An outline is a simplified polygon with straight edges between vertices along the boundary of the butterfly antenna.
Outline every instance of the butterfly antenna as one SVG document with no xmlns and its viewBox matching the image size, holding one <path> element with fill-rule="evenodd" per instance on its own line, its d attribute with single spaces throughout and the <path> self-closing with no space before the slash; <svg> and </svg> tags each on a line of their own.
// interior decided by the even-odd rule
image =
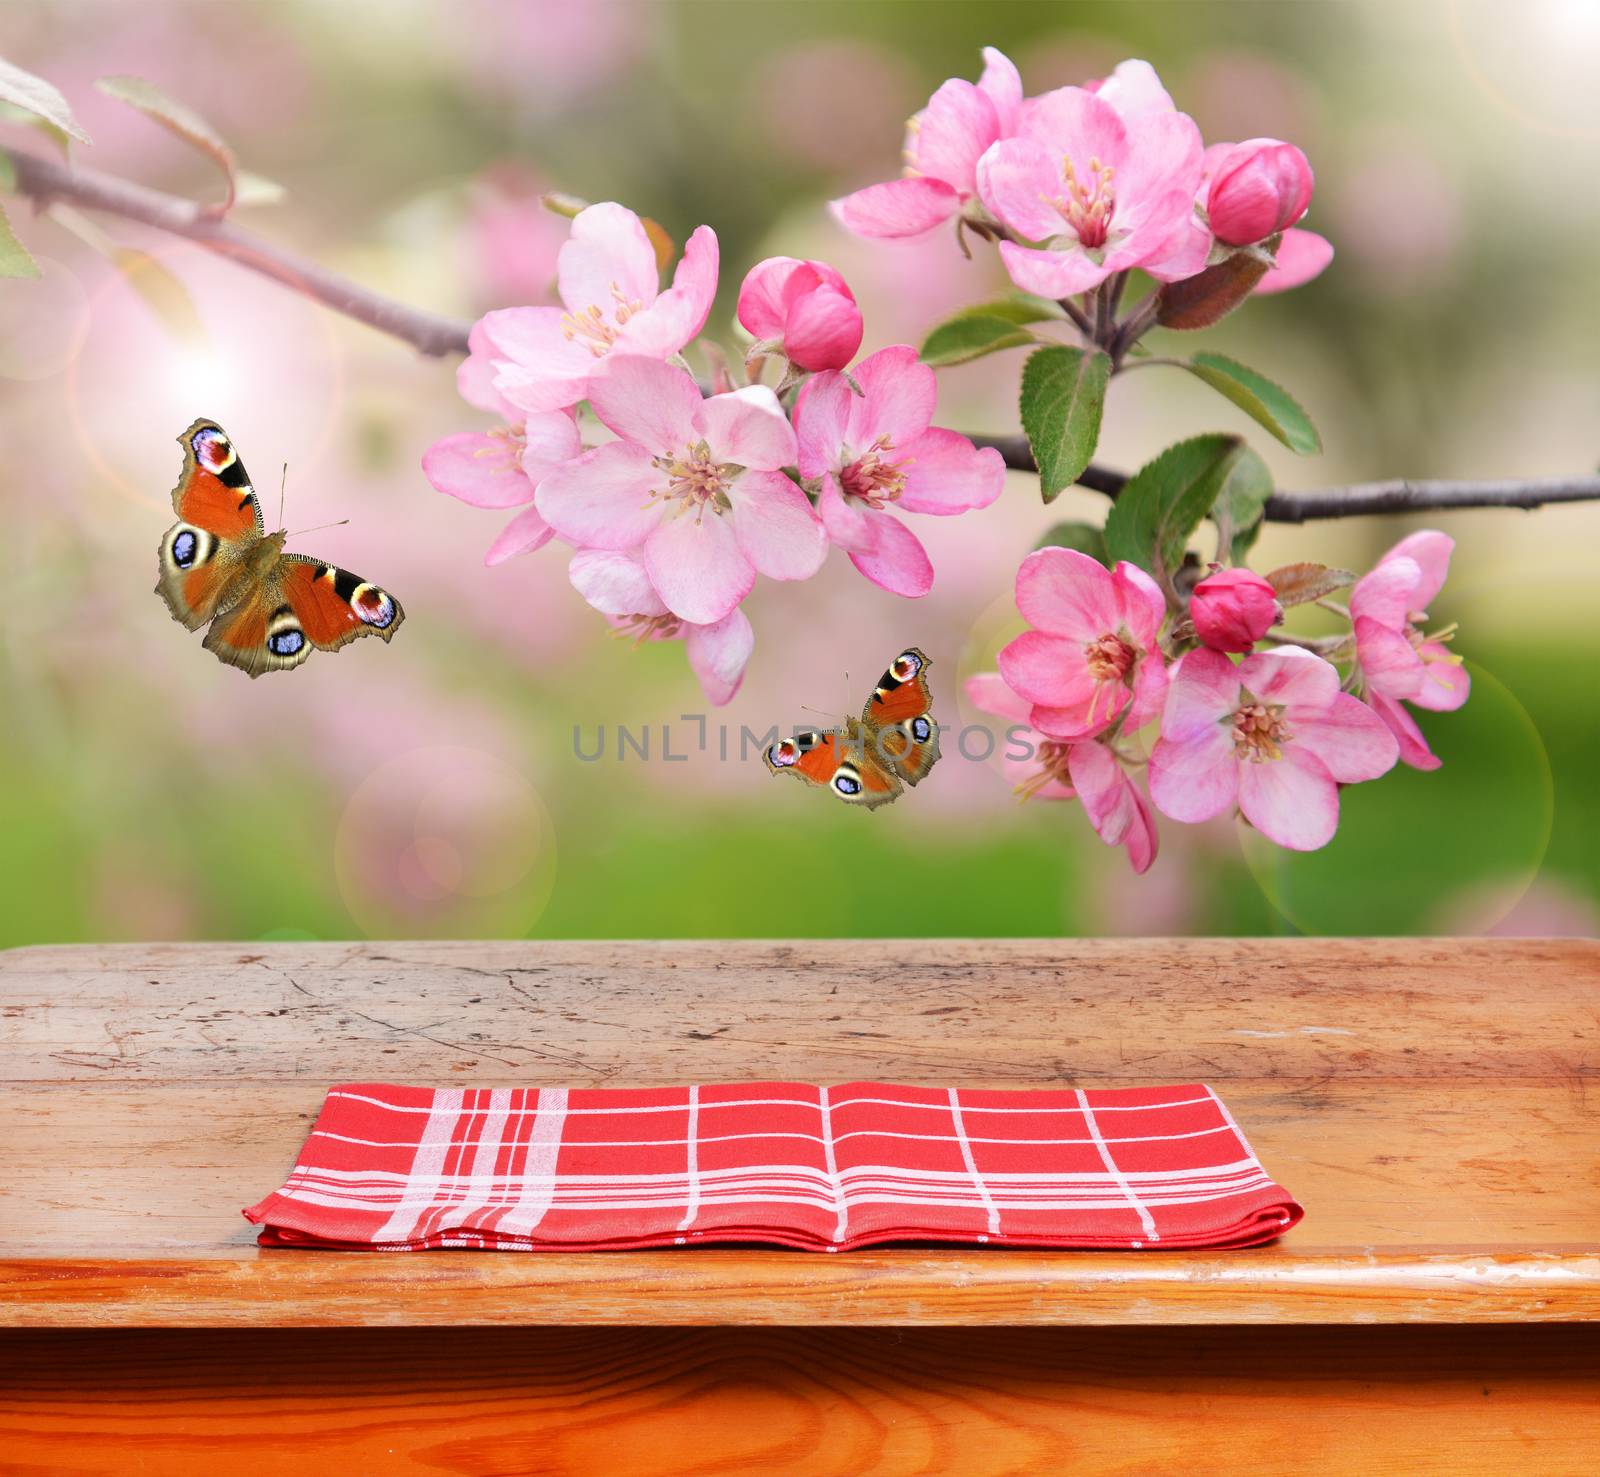
<svg viewBox="0 0 1600 1477">
<path fill-rule="evenodd" d="M 286 488 L 287 466 L 286 462 L 283 466 L 280 482 L 280 507 L 277 521 L 280 528 L 284 526 L 284 511 Z"/>
<path fill-rule="evenodd" d="M 347 525 L 351 521 L 347 518 L 342 520 L 287 534 L 286 537 L 299 537 L 311 533 L 322 531 L 329 528 Z"/>
</svg>

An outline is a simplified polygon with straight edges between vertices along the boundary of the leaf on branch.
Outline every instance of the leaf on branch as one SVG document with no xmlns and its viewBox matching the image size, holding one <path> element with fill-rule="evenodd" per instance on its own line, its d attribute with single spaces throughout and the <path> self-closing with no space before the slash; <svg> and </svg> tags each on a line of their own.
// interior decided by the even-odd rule
<svg viewBox="0 0 1600 1477">
<path fill-rule="evenodd" d="M 934 367 L 945 367 L 969 362 L 1001 350 L 1035 343 L 1039 341 L 1032 332 L 1002 318 L 979 315 L 961 315 L 934 328 L 924 341 L 920 353 L 923 362 Z"/>
<path fill-rule="evenodd" d="M 1047 504 L 1074 482 L 1089 464 L 1097 444 L 1111 363 L 1105 352 L 1058 345 L 1037 350 L 1025 363 L 1021 382 L 1020 415 L 1039 473 L 1043 499 Z"/>
<path fill-rule="evenodd" d="M 92 141 L 77 122 L 65 98 L 52 84 L 0 58 L 0 99 L 43 121 L 57 135 L 71 138 L 89 145 Z"/>
<path fill-rule="evenodd" d="M 1239 251 L 1192 277 L 1163 285 L 1159 295 L 1157 323 L 1170 329 L 1193 330 L 1211 326 L 1239 306 L 1265 274 L 1271 264 L 1267 251 L 1253 248 Z"/>
<path fill-rule="evenodd" d="M 1223 395 L 1292 450 L 1302 455 L 1320 452 L 1322 448 L 1319 434 L 1307 414 L 1287 391 L 1252 369 L 1222 355 L 1204 351 L 1183 363 L 1183 367 Z"/>
<path fill-rule="evenodd" d="M 1188 539 L 1217 502 L 1240 455 L 1246 449 L 1238 436 L 1210 434 L 1187 439 L 1170 447 L 1140 469 L 1128 481 L 1113 504 L 1105 526 L 1106 548 L 1111 560 L 1129 560 L 1166 582 L 1182 563 Z"/>
<path fill-rule="evenodd" d="M 1286 607 L 1310 603 L 1323 598 L 1337 590 L 1354 584 L 1355 576 L 1352 572 L 1311 562 L 1301 562 L 1284 566 L 1270 572 L 1265 577 L 1277 594 L 1281 604 Z"/>
<path fill-rule="evenodd" d="M 1083 522 L 1069 521 L 1056 524 L 1038 541 L 1034 548 L 1058 547 L 1067 548 L 1087 555 L 1101 563 L 1109 566 L 1110 562 L 1107 551 L 1105 536 L 1101 528 Z"/>
<path fill-rule="evenodd" d="M 226 195 L 222 203 L 207 208 L 208 213 L 221 216 L 233 207 L 237 193 L 236 160 L 232 150 L 209 123 L 190 107 L 174 99 L 153 83 L 135 76 L 111 76 L 98 79 L 95 85 L 99 91 L 137 109 L 164 128 L 211 158 L 225 176 Z"/>
<path fill-rule="evenodd" d="M 118 243 L 94 222 L 71 207 L 58 202 L 48 207 L 50 217 L 118 268 L 127 282 L 175 338 L 191 344 L 205 342 L 205 332 L 198 312 L 185 286 L 169 269 L 147 252 Z"/>
<path fill-rule="evenodd" d="M 38 278 L 41 274 L 37 263 L 15 235 L 4 212 L 0 210 L 0 277 L 11 278 Z"/>
<path fill-rule="evenodd" d="M 1210 514 L 1219 531 L 1219 543 L 1229 549 L 1229 556 L 1234 564 L 1241 564 L 1259 535 L 1266 503 L 1274 489 L 1270 471 L 1260 457 L 1247 446 L 1243 446 L 1228 472 Z"/>
</svg>

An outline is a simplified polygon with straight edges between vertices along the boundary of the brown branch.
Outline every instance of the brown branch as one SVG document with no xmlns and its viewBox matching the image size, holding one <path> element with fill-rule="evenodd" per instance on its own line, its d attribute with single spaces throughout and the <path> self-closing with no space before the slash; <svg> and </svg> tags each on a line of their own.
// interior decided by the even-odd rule
<svg viewBox="0 0 1600 1477">
<path fill-rule="evenodd" d="M 208 214 L 204 208 L 184 199 L 98 172 L 68 167 L 53 160 L 16 150 L 4 150 L 16 173 L 16 191 L 43 206 L 57 200 L 131 220 L 192 241 L 318 301 L 333 310 L 412 344 L 425 355 L 466 354 L 468 323 L 414 309 L 376 293 L 343 276 Z"/>
<path fill-rule="evenodd" d="M 322 303 L 326 307 L 406 342 L 430 357 L 466 353 L 469 323 L 408 307 L 214 216 L 191 201 L 92 170 L 75 169 L 32 153 L 3 149 L 15 170 L 16 192 L 43 206 L 58 200 L 128 219 L 185 238 Z M 1557 503 L 1600 500 L 1600 475 L 1516 480 L 1456 481 L 1388 481 L 1314 490 L 1277 492 L 1267 500 L 1264 516 L 1270 521 L 1289 523 L 1362 515 L 1491 507 L 1530 509 Z M 976 444 L 997 448 L 1010 468 L 1034 473 L 1037 469 L 1026 439 L 1012 436 L 974 436 Z M 1126 474 L 1092 463 L 1078 478 L 1078 484 L 1114 499 L 1128 480 Z"/>
</svg>

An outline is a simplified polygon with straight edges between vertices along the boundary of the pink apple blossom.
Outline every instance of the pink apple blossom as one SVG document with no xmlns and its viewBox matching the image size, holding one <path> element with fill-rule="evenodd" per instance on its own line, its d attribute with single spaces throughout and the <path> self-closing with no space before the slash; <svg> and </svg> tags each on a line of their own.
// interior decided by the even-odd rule
<svg viewBox="0 0 1600 1477">
<path fill-rule="evenodd" d="M 1339 672 L 1328 662 L 1301 647 L 1287 647 L 1249 656 L 1236 665 L 1224 654 L 1200 647 L 1183 655 L 1174 673 L 1150 767 L 1151 798 L 1162 813 L 1184 823 L 1207 820 L 1236 804 L 1250 823 L 1276 844 L 1295 850 L 1314 850 L 1328 843 L 1338 827 L 1339 785 L 1375 778 L 1391 769 L 1398 756 L 1397 740 L 1368 706 L 1340 690 Z"/>
<path fill-rule="evenodd" d="M 976 448 L 966 436 L 931 426 L 937 391 L 934 370 L 918 361 L 916 349 L 902 344 L 881 350 L 861 362 L 852 373 L 860 394 L 842 372 L 824 372 L 805 382 L 793 412 L 801 476 L 820 481 L 817 509 L 831 541 L 845 549 L 857 570 L 884 589 L 910 598 L 925 595 L 932 586 L 933 569 L 921 542 L 888 507 L 914 514 L 953 515 L 992 504 L 1003 489 L 1004 465 L 998 450 Z"/>
<path fill-rule="evenodd" d="M 870 186 L 832 203 L 837 218 L 851 231 L 871 238 L 916 236 L 955 216 L 976 192 L 975 170 L 980 158 L 991 145 L 1014 134 L 1023 104 L 1021 77 L 1006 55 L 993 48 L 984 48 L 984 71 L 977 85 L 956 78 L 945 82 L 908 126 L 905 148 L 906 177 Z"/>
<path fill-rule="evenodd" d="M 1012 690 L 999 673 L 981 673 L 969 679 L 965 688 L 970 701 L 980 710 L 1011 722 L 1003 747 L 1003 767 L 1020 799 L 1063 800 L 1080 799 L 1094 829 L 1106 845 L 1124 846 L 1136 874 L 1146 872 L 1156 857 L 1158 839 L 1151 807 L 1109 746 L 1097 740 L 1076 743 L 1052 737 L 1031 726 L 1032 704 Z"/>
<path fill-rule="evenodd" d="M 1198 128 L 1187 115 L 1155 106 L 1149 95 L 1128 101 L 1129 116 L 1119 113 L 1109 79 L 1098 92 L 1069 86 L 1030 100 L 1022 111 L 1017 137 L 1001 140 L 986 151 L 977 167 L 978 190 L 985 205 L 1006 227 L 1037 247 L 1004 240 L 999 249 L 1013 281 L 1023 289 L 1056 299 L 1086 291 L 1117 272 L 1141 265 L 1163 281 L 1193 274 L 1204 265 L 1206 237 L 1193 226 L 1204 152 Z"/>
<path fill-rule="evenodd" d="M 826 553 L 827 535 L 802 490 L 779 469 L 796 460 L 795 435 L 771 388 L 754 386 L 705 399 L 686 371 L 650 358 L 615 354 L 592 380 L 587 397 L 597 417 L 621 439 L 596 448 L 544 477 L 537 490 L 536 508 L 554 529 L 580 547 L 622 551 L 637 549 L 650 581 L 668 609 L 683 621 L 710 626 L 726 617 L 751 590 L 758 572 L 774 579 L 805 579 L 816 573 Z"/>
<path fill-rule="evenodd" d="M 555 535 L 532 504 L 539 482 L 552 471 L 582 453 L 581 437 L 571 412 L 557 411 L 531 415 L 508 427 L 449 436 L 432 445 L 422 458 L 422 469 L 434 488 L 476 507 L 502 509 L 521 508 L 490 547 L 484 561 L 491 567 L 519 554 L 539 549 Z"/>
<path fill-rule="evenodd" d="M 802 261 L 787 257 L 772 257 L 757 264 L 746 276 L 740 290 L 737 312 L 740 323 L 758 340 L 778 347 L 794 365 L 809 372 L 844 369 L 860 347 L 863 331 L 862 317 L 853 295 L 839 272 L 819 261 Z"/>
<path fill-rule="evenodd" d="M 1132 733 L 1161 714 L 1169 677 L 1156 641 L 1166 612 L 1164 596 L 1147 573 L 1124 560 L 1111 570 L 1076 550 L 1052 547 L 1032 552 L 1022 562 L 1016 577 L 1016 605 L 1032 628 L 1008 644 L 999 654 L 1000 671 L 1011 688 L 1032 704 L 1031 723 L 1054 738 L 1090 738 L 1120 720 L 1124 731 Z"/>
<path fill-rule="evenodd" d="M 1471 680 L 1461 661 L 1448 650 L 1449 629 L 1432 637 L 1424 633 L 1427 609 L 1447 577 L 1454 541 L 1441 531 L 1422 530 L 1399 541 L 1351 591 L 1350 607 L 1357 647 L 1357 658 L 1367 701 L 1398 738 L 1401 760 L 1418 769 L 1433 770 L 1441 765 L 1401 700 L 1432 711 L 1454 711 L 1467 702 Z"/>
<path fill-rule="evenodd" d="M 1190 614 L 1197 636 L 1204 645 L 1222 652 L 1242 653 L 1250 651 L 1263 634 L 1284 615 L 1276 591 L 1267 580 L 1247 569 L 1235 568 L 1221 570 L 1199 582 L 1191 593 Z"/>
<path fill-rule="evenodd" d="M 683 640 L 687 657 L 709 703 L 718 706 L 727 705 L 738 692 L 754 645 L 754 632 L 746 615 L 737 607 L 717 621 L 707 624 L 688 623 L 672 613 L 655 589 L 643 564 L 630 552 L 581 549 L 571 560 L 568 573 L 574 586 L 589 604 L 606 616 L 616 633 L 640 641 Z"/>
<path fill-rule="evenodd" d="M 573 219 L 571 235 L 558 256 L 558 290 L 564 307 L 520 307 L 491 311 L 480 322 L 484 358 L 492 366 L 492 390 L 524 413 L 565 409 L 587 398 L 589 383 L 606 358 L 615 353 L 664 359 L 678 352 L 702 330 L 715 294 L 718 269 L 718 238 L 704 225 L 689 238 L 669 289 L 661 292 L 654 249 L 638 216 L 619 204 L 607 203 L 588 206 Z"/>
<path fill-rule="evenodd" d="M 1301 149 L 1273 138 L 1256 138 L 1231 146 L 1212 169 L 1206 209 L 1213 234 L 1224 243 L 1243 246 L 1259 242 L 1296 224 L 1308 209 L 1314 186 L 1313 170 Z"/>
</svg>

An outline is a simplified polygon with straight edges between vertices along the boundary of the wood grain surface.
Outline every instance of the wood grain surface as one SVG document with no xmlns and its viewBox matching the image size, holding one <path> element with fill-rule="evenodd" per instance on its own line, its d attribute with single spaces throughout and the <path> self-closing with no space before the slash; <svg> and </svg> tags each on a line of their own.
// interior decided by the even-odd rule
<svg viewBox="0 0 1600 1477">
<path fill-rule="evenodd" d="M 1600 1317 L 1600 1186 L 1594 1101 L 1600 945 L 1575 940 L 925 941 L 906 943 L 507 943 L 191 945 L 36 948 L 0 955 L 0 1121 L 8 1126 L 0 1188 L 0 1323 L 28 1326 L 304 1324 L 1021 1324 L 1556 1321 Z M 1307 1221 L 1273 1247 L 1224 1253 L 1054 1254 L 1019 1251 L 865 1251 L 834 1259 L 770 1250 L 504 1256 L 458 1253 L 411 1257 L 258 1251 L 238 1210 L 282 1182 L 329 1083 L 367 1078 L 429 1084 L 637 1085 L 766 1077 L 835 1081 L 863 1078 L 1005 1087 L 1207 1080 L 1225 1096 L 1268 1169 L 1307 1205 Z"/>
<path fill-rule="evenodd" d="M 801 1473 L 814 1477 L 947 1473 L 968 1477 L 1045 1473 L 1439 1474 L 1443 1477 L 1591 1474 L 1600 1437 L 1600 1329 L 1570 1326 L 1535 1328 L 956 1330 L 286 1330 L 0 1334 L 0 1459 L 6 1472 L 163 1476 L 224 1471 L 236 1477 L 312 1474 L 629 1474 L 634 1477 Z"/>
</svg>

